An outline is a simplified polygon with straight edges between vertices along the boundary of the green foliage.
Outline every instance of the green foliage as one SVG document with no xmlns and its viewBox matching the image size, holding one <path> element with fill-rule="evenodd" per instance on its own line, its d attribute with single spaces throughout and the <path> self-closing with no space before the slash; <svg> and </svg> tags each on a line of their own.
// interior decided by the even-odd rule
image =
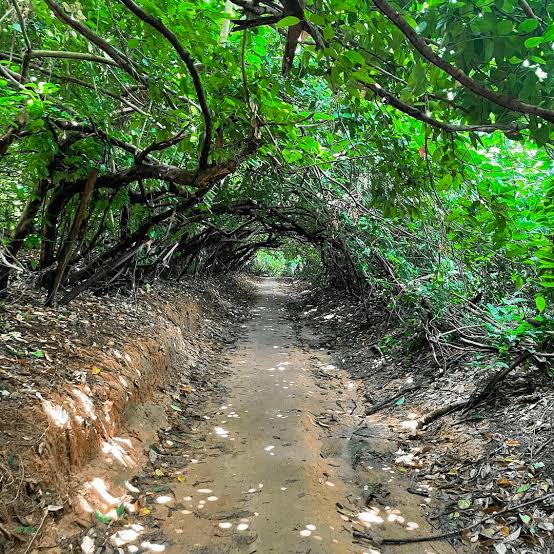
<svg viewBox="0 0 554 554">
<path fill-rule="evenodd" d="M 282 245 L 274 249 L 269 249 L 263 248 L 258 250 L 254 258 L 248 268 L 253 274 L 278 277 L 309 278 L 316 279 L 318 274 L 321 270 L 321 263 L 318 252 L 314 248 L 309 245 L 301 245 L 289 240 Z"/>
<path fill-rule="evenodd" d="M 534 18 L 514 0 L 479 2 L 436 0 L 395 5 L 407 23 L 443 61 L 442 68 L 417 52 L 399 27 L 371 2 L 308 2 L 304 19 L 275 9 L 276 3 L 255 5 L 275 23 L 228 33 L 229 19 L 247 19 L 248 10 L 237 5 L 228 14 L 223 0 L 140 2 L 139 7 L 159 20 L 157 29 L 120 2 L 84 0 L 57 5 L 53 0 L 32 0 L 16 11 L 12 0 L 0 4 L 0 143 L 0 211 L 1 243 L 12 263 L 21 257 L 28 269 L 52 272 L 67 240 L 87 177 L 95 167 L 100 173 L 64 284 L 75 288 L 107 270 L 95 287 L 136 279 L 233 270 L 248 266 L 255 272 L 326 280 L 364 298 L 379 299 L 417 335 L 423 311 L 444 323 L 452 318 L 502 354 L 515 347 L 541 345 L 550 337 L 554 280 L 554 194 L 552 96 L 554 85 L 554 4 L 536 0 L 529 2 Z M 282 75 L 286 29 L 300 25 L 311 35 L 297 45 L 290 75 Z M 493 101 L 443 70 L 448 63 L 505 100 Z M 530 106 L 524 110 L 506 107 L 506 98 Z M 456 332 L 436 330 L 442 341 L 451 340 Z M 160 32 L 160 26 L 172 33 L 181 50 Z"/>
<path fill-rule="evenodd" d="M 251 271 L 255 274 L 267 276 L 292 276 L 298 264 L 299 260 L 295 258 L 291 260 L 285 258 L 282 250 L 268 251 L 264 249 L 259 249 L 251 265 Z"/>
</svg>

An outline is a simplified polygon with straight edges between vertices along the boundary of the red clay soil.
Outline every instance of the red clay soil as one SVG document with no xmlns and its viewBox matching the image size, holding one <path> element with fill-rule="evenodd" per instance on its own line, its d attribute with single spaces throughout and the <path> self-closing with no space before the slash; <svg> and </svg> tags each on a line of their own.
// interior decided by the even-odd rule
<svg viewBox="0 0 554 554">
<path fill-rule="evenodd" d="M 25 551 L 47 517 L 58 519 L 67 513 L 80 510 L 74 503 L 74 494 L 79 484 L 73 477 L 102 450 L 117 455 L 122 451 L 115 438 L 124 418 L 135 406 L 146 402 L 169 385 L 176 385 L 194 395 L 194 387 L 190 383 L 191 373 L 201 373 L 207 364 L 215 361 L 222 346 L 232 340 L 236 321 L 241 318 L 247 292 L 244 282 L 229 280 L 225 286 L 205 281 L 177 285 L 159 284 L 145 290 L 139 289 L 133 297 L 107 297 L 83 296 L 66 308 L 52 309 L 43 307 L 44 298 L 32 290 L 24 290 L 19 298 L 2 306 L 0 316 L 0 552 Z"/>
</svg>

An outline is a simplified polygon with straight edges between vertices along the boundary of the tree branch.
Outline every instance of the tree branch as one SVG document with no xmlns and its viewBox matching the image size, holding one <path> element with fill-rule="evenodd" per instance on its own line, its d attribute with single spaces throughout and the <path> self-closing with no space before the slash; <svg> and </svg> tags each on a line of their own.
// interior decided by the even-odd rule
<svg viewBox="0 0 554 554">
<path fill-rule="evenodd" d="M 402 101 L 389 91 L 376 84 L 370 84 L 360 81 L 362 85 L 370 90 L 390 105 L 412 117 L 425 123 L 433 127 L 450 133 L 463 132 L 483 132 L 487 133 L 499 130 L 515 132 L 526 128 L 526 126 L 515 124 L 511 124 L 505 125 L 501 124 L 481 125 L 462 125 L 450 124 L 438 121 L 417 108 Z"/>
<path fill-rule="evenodd" d="M 205 135 L 200 157 L 199 164 L 200 169 L 205 169 L 208 165 L 208 158 L 211 146 L 212 134 L 212 120 L 211 115 L 197 69 L 191 56 L 184 48 L 174 33 L 157 18 L 148 13 L 131 0 L 118 0 L 123 4 L 140 19 L 155 29 L 168 40 L 184 63 L 190 73 L 203 116 L 205 125 Z"/>
<path fill-rule="evenodd" d="M 32 46 L 28 35 L 25 21 L 22 13 L 19 7 L 17 0 L 9 0 L 13 7 L 16 12 L 24 39 L 25 47 L 21 69 L 20 73 L 20 77 L 19 81 L 24 84 L 26 75 L 30 59 L 30 55 L 32 50 Z"/>
<path fill-rule="evenodd" d="M 483 84 L 476 81 L 462 71 L 439 56 L 429 47 L 425 41 L 409 24 L 403 16 L 399 13 L 385 0 L 372 0 L 375 5 L 395 26 L 399 28 L 418 52 L 431 63 L 444 71 L 465 87 L 480 96 L 496 104 L 512 111 L 533 115 L 554 123 L 554 111 L 538 106 L 526 103 L 507 95 L 497 93 Z"/>
<path fill-rule="evenodd" d="M 44 0 L 57 19 L 71 27 L 104 52 L 117 63 L 118 66 L 125 71 L 135 79 L 144 84 L 147 84 L 147 79 L 136 70 L 133 65 L 124 54 L 110 44 L 92 31 L 91 29 L 69 16 L 59 4 L 54 0 Z"/>
<path fill-rule="evenodd" d="M 31 58 L 50 58 L 67 59 L 87 61 L 119 67 L 118 63 L 112 59 L 102 57 L 87 53 L 64 51 L 38 50 L 32 50 L 31 54 Z"/>
<path fill-rule="evenodd" d="M 537 19 L 535 20 L 540 21 L 526 0 L 518 0 L 518 3 L 520 7 L 526 15 L 530 18 Z"/>
</svg>

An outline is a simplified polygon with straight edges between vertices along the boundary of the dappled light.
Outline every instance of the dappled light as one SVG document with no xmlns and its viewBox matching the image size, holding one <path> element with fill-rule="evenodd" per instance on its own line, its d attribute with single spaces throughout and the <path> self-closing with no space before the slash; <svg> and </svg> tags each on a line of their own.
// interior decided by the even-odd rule
<svg viewBox="0 0 554 554">
<path fill-rule="evenodd" d="M 131 467 L 136 464 L 133 458 L 126 449 L 131 449 L 133 444 L 127 439 L 122 439 L 115 436 L 110 442 L 106 441 L 103 442 L 101 449 L 103 453 L 120 464 L 126 467 Z"/>
<path fill-rule="evenodd" d="M 554 551 L 554 416 L 554 2 L 543 0 L 347 0 L 171 0 L 0 0 L 0 551 L 105 554 L 212 552 L 355 554 L 484 552 L 541 554 Z"/>
</svg>

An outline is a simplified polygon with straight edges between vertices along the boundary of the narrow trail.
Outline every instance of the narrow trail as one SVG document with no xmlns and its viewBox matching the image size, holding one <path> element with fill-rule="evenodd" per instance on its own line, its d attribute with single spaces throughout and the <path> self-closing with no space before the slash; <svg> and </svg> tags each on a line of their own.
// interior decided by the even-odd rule
<svg viewBox="0 0 554 554">
<path fill-rule="evenodd" d="M 171 540 L 165 551 L 169 554 L 252 553 L 348 553 L 352 552 L 449 553 L 455 552 L 447 543 L 430 543 L 373 549 L 352 543 L 350 524 L 345 516 L 337 512 L 337 502 L 358 513 L 365 511 L 366 529 L 383 537 L 400 537 L 431 534 L 433 530 L 424 520 L 420 506 L 422 499 L 405 493 L 410 483 L 395 473 L 393 467 L 352 469 L 352 430 L 361 423 L 362 401 L 356 402 L 357 384 L 343 372 L 333 367 L 326 351 L 306 346 L 310 332 L 306 327 L 295 333 L 286 306 L 290 299 L 286 284 L 268 279 L 260 281 L 257 302 L 241 340 L 232 353 L 230 376 L 221 383 L 226 389 L 226 401 L 211 418 L 195 430 L 204 443 L 202 454 L 188 466 L 186 482 L 177 484 L 176 497 L 184 507 L 160 524 L 162 533 Z M 361 492 L 364 484 L 378 482 L 387 485 L 389 506 L 362 508 Z M 391 448 L 385 441 L 379 441 L 370 448 Z"/>
</svg>

